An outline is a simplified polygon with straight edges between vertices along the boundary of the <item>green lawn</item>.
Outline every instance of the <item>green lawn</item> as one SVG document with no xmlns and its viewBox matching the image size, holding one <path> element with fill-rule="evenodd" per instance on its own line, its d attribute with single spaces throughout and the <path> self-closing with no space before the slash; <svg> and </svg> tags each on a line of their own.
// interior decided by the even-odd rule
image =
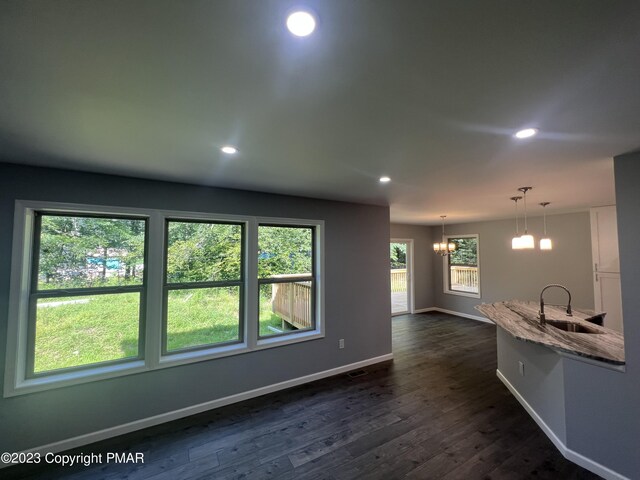
<svg viewBox="0 0 640 480">
<path fill-rule="evenodd" d="M 37 309 L 34 371 L 38 372 L 99 362 L 138 356 L 138 337 L 139 293 L 127 293 L 76 297 L 68 297 L 39 300 Z"/>
<path fill-rule="evenodd" d="M 139 293 L 127 293 L 48 299 L 39 299 L 37 312 L 34 369 L 36 373 L 58 369 L 134 357 L 138 355 Z M 237 340 L 239 335 L 238 328 L 239 308 L 238 287 L 177 290 L 169 292 L 167 318 L 167 347 L 168 351 Z M 260 336 L 274 334 L 267 326 L 281 328 L 281 319 L 271 311 L 269 298 L 260 297 Z"/>
</svg>

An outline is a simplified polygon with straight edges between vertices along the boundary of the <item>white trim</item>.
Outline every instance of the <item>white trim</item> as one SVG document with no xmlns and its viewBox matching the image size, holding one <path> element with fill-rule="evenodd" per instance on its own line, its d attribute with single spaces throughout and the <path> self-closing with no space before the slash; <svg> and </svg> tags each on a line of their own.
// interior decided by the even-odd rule
<svg viewBox="0 0 640 480">
<path fill-rule="evenodd" d="M 472 298 L 481 298 L 481 295 L 479 294 L 474 293 L 470 292 L 464 292 L 452 290 L 447 290 L 445 286 L 445 289 L 443 293 L 449 295 L 453 295 Z"/>
<path fill-rule="evenodd" d="M 593 460 L 590 459 L 568 448 L 562 441 L 544 421 L 533 408 L 519 393 L 516 389 L 497 368 L 496 375 L 524 408 L 565 458 L 582 467 L 608 480 L 631 480 L 626 477 Z"/>
<path fill-rule="evenodd" d="M 490 320 L 485 317 L 468 314 L 449 310 L 438 307 L 426 307 L 428 308 L 416 309 L 414 311 L 415 314 L 422 313 L 435 312 L 439 312 L 448 314 L 473 320 L 491 324 L 496 324 Z"/>
<path fill-rule="evenodd" d="M 389 243 L 406 243 L 407 245 L 406 259 L 407 271 L 407 311 L 403 312 L 395 312 L 391 314 L 394 316 L 404 314 L 411 314 L 415 313 L 415 295 L 414 272 L 414 262 L 413 258 L 414 252 L 414 239 L 408 238 L 391 238 Z"/>
<path fill-rule="evenodd" d="M 442 237 L 448 242 L 450 238 L 475 238 L 477 243 L 477 262 L 478 284 L 478 293 L 457 291 L 449 289 L 449 264 L 448 266 L 449 256 L 443 256 L 443 293 L 453 295 L 475 298 L 481 298 L 481 278 L 480 255 L 480 247 L 479 234 L 447 234 Z"/>
<path fill-rule="evenodd" d="M 493 324 L 495 323 L 485 317 L 468 314 L 449 310 L 438 307 L 427 307 L 429 308 L 418 309 L 413 313 L 423 313 L 435 311 L 469 319 L 486 323 Z"/>
<path fill-rule="evenodd" d="M 449 310 L 438 307 L 434 307 L 434 310 L 443 313 L 470 319 L 486 323 L 494 324 L 495 323 L 488 319 L 486 317 L 463 313 Z"/>
<path fill-rule="evenodd" d="M 431 312 L 432 311 L 436 311 L 436 307 L 427 307 L 429 308 L 415 309 L 414 312 L 415 314 Z"/>
<path fill-rule="evenodd" d="M 251 282 L 247 283 L 245 292 L 244 305 L 246 318 L 253 319 L 257 319 L 254 321 L 245 322 L 244 340 L 250 350 L 255 348 L 258 340 L 259 304 L 253 299 L 257 299 L 259 294 L 259 288 L 257 282 Z M 254 218 L 249 221 L 247 226 L 246 241 L 246 248 L 247 252 L 258 252 L 258 221 Z M 258 257 L 253 255 L 248 255 L 246 260 L 245 273 L 247 279 L 258 278 Z"/>
<path fill-rule="evenodd" d="M 144 274 L 147 278 L 147 288 L 144 349 L 144 356 L 148 369 L 158 368 L 162 349 L 162 321 L 148 321 L 148 319 L 162 319 L 163 282 L 164 262 L 164 248 L 165 236 L 164 219 L 160 213 L 154 212 L 149 216 L 148 229 L 148 240 L 147 263 Z"/>
<path fill-rule="evenodd" d="M 325 333 L 324 316 L 325 307 L 324 262 L 324 230 L 325 224 L 324 220 L 297 219 L 273 217 L 256 217 L 253 233 L 256 239 L 252 239 L 251 244 L 255 249 L 249 253 L 258 251 L 258 237 L 260 225 L 291 226 L 314 227 L 313 243 L 314 251 L 314 266 L 313 279 L 316 285 L 315 300 L 315 326 L 313 330 L 273 337 L 259 338 L 258 325 L 259 311 L 256 305 L 255 320 L 249 317 L 249 323 L 254 322 L 255 333 L 249 324 L 251 334 L 251 341 L 255 341 L 251 348 L 255 350 L 281 346 L 324 337 Z M 258 281 L 258 261 L 256 257 L 255 264 L 255 274 L 250 278 L 248 290 L 252 291 L 253 298 L 257 298 L 259 286 Z M 251 290 L 254 285 L 255 291 Z M 249 255 L 255 258 L 256 255 Z"/>
<path fill-rule="evenodd" d="M 15 200 L 12 257 L 6 360 L 3 396 L 8 397 L 180 365 L 296 343 L 324 337 L 324 313 L 325 309 L 324 282 L 324 220 L 318 220 L 221 214 L 205 212 L 188 212 L 158 209 Z M 26 372 L 28 308 L 31 271 L 34 212 L 39 210 L 50 212 L 125 215 L 147 220 L 147 264 L 145 268 L 147 287 L 144 338 L 144 359 L 136 359 L 119 364 L 97 365 L 77 371 L 56 373 L 38 378 L 27 378 Z M 167 220 L 227 221 L 245 224 L 245 293 L 244 316 L 240 320 L 244 327 L 244 337 L 239 344 L 162 355 L 162 309 L 165 251 L 165 224 Z M 258 229 L 259 223 L 314 227 L 314 270 L 316 285 L 315 330 L 258 341 L 258 284 L 257 265 Z"/>
<path fill-rule="evenodd" d="M 381 356 L 375 357 L 308 375 L 247 391 L 161 414 L 112 427 L 25 450 L 24 452 L 54 453 L 63 451 L 146 428 L 228 405 L 311 382 L 386 361 L 393 360 L 393 354 L 389 353 Z M 0 469 L 10 465 L 0 462 Z"/>
</svg>

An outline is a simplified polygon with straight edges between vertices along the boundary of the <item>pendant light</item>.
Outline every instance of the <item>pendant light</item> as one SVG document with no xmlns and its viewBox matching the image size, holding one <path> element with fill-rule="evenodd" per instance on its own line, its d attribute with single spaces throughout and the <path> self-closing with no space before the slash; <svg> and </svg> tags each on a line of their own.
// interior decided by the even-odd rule
<svg viewBox="0 0 640 480">
<path fill-rule="evenodd" d="M 440 216 L 442 223 L 442 239 L 440 243 L 434 243 L 433 248 L 435 253 L 441 256 L 446 256 L 451 254 L 455 251 L 456 247 L 454 243 L 445 242 L 444 221 L 447 215 L 442 215 Z"/>
<path fill-rule="evenodd" d="M 515 196 L 510 198 L 511 200 L 515 202 L 515 209 L 516 231 L 516 235 L 512 239 L 512 249 L 517 250 L 522 248 L 521 245 L 519 230 L 518 215 L 517 203 L 523 196 Z"/>
<path fill-rule="evenodd" d="M 546 206 L 550 204 L 550 202 L 541 202 L 540 204 L 543 208 L 543 216 L 544 234 L 544 238 L 540 239 L 539 246 L 540 250 L 552 250 L 552 243 L 551 239 L 547 237 L 546 220 Z"/>
<path fill-rule="evenodd" d="M 535 247 L 535 243 L 534 239 L 532 235 L 528 234 L 527 227 L 527 210 L 526 195 L 528 191 L 532 189 L 532 187 L 522 187 L 517 189 L 523 193 L 524 211 L 524 234 L 520 238 L 520 249 L 532 249 Z"/>
</svg>

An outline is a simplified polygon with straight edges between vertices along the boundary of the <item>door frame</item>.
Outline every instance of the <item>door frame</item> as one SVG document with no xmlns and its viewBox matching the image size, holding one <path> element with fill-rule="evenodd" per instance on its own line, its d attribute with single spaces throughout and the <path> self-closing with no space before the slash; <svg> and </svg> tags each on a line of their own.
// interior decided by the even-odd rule
<svg viewBox="0 0 640 480">
<path fill-rule="evenodd" d="M 406 255 L 407 273 L 407 311 L 394 313 L 392 311 L 392 316 L 407 314 L 412 314 L 415 312 L 414 297 L 414 277 L 413 272 L 414 240 L 406 238 L 391 238 L 389 243 L 406 243 L 407 247 Z M 391 297 L 391 292 L 389 291 L 390 299 Z"/>
</svg>

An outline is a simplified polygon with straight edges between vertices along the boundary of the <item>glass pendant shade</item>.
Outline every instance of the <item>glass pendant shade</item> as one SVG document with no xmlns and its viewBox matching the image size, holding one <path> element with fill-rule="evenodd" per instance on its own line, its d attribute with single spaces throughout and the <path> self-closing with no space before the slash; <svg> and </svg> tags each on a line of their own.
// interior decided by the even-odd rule
<svg viewBox="0 0 640 480">
<path fill-rule="evenodd" d="M 521 242 L 521 238 L 520 236 L 516 236 L 512 238 L 512 248 L 513 250 L 517 250 L 522 249 Z"/>
<path fill-rule="evenodd" d="M 455 243 L 445 242 L 444 224 L 444 220 L 446 217 L 446 215 L 441 215 L 442 225 L 442 241 L 438 243 L 433 243 L 433 249 L 436 254 L 443 256 L 449 255 L 455 251 L 456 247 Z"/>
<path fill-rule="evenodd" d="M 442 254 L 446 255 L 451 253 L 455 251 L 456 247 L 454 243 L 449 243 L 443 242 L 441 243 L 435 243 L 433 244 L 433 248 L 434 252 L 442 255 Z"/>
<path fill-rule="evenodd" d="M 544 217 L 543 215 L 544 229 L 544 238 L 540 239 L 539 246 L 540 250 L 552 250 L 552 243 L 551 239 L 547 237 L 546 216 L 546 206 L 550 204 L 550 202 L 542 202 L 539 204 L 543 207 Z"/>
<path fill-rule="evenodd" d="M 535 247 L 535 243 L 533 235 L 525 234 L 520 237 L 520 248 L 523 249 L 532 249 Z"/>
<path fill-rule="evenodd" d="M 515 202 L 515 215 L 516 231 L 516 235 L 512 239 L 512 249 L 517 250 L 522 249 L 521 235 L 519 235 L 518 212 L 517 202 L 523 198 L 520 196 L 515 196 L 510 199 Z"/>
</svg>

